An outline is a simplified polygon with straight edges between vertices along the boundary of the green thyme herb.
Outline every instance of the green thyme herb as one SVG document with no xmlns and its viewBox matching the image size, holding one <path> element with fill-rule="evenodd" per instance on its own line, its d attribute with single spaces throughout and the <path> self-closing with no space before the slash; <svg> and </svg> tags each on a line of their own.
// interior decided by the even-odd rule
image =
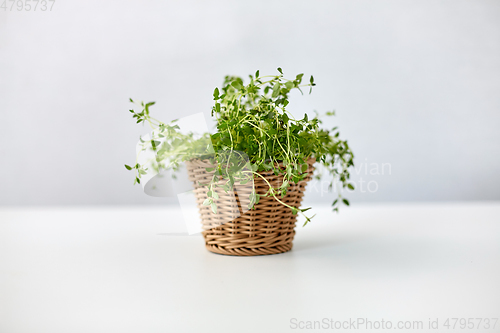
<svg viewBox="0 0 500 333">
<path fill-rule="evenodd" d="M 312 75 L 307 83 L 302 83 L 304 74 L 297 74 L 294 79 L 285 78 L 282 69 L 278 68 L 279 75 L 260 76 L 259 71 L 250 76 L 247 85 L 240 77 L 226 76 L 221 89 L 215 88 L 213 95 L 212 117 L 216 119 L 217 132 L 198 139 L 179 133 L 176 123 L 166 124 L 150 116 L 149 107 L 155 103 L 140 103 L 141 112 L 130 110 L 137 123 L 148 124 L 153 129 L 150 142 L 142 141 L 143 149 L 153 149 L 156 154 L 155 169 L 170 168 L 176 170 L 183 161 L 195 158 L 209 158 L 215 161 L 217 166 L 214 170 L 214 178 L 221 177 L 228 180 L 225 190 L 230 190 L 235 183 L 248 181 L 248 177 L 261 177 L 270 188 L 264 196 L 271 196 L 292 210 L 294 214 L 300 213 L 306 217 L 306 224 L 312 219 L 303 213 L 311 208 L 300 209 L 288 205 L 279 199 L 284 197 L 291 183 L 298 183 L 307 176 L 307 159 L 314 158 L 334 177 L 328 187 L 332 188 L 333 182 L 339 181 L 343 188 L 355 189 L 349 181 L 350 169 L 353 165 L 353 154 L 347 142 L 339 138 L 339 133 L 336 127 L 331 130 L 320 128 L 322 122 L 317 114 L 311 118 L 306 113 L 302 119 L 296 119 L 287 110 L 290 92 L 295 89 L 303 93 L 302 88 L 309 87 L 310 94 L 315 83 Z M 259 172 L 272 172 L 283 177 L 283 183 L 278 187 L 273 187 Z M 216 207 L 214 201 L 216 194 L 212 183 L 207 185 L 207 198 L 204 203 L 216 213 Z M 139 183 L 141 176 L 148 171 L 136 162 L 134 166 L 125 165 L 126 169 L 136 171 L 135 183 Z M 237 152 L 244 152 L 248 157 L 251 164 L 250 170 L 243 168 Z M 339 192 L 338 197 L 332 202 L 333 211 L 338 211 L 340 203 L 350 204 Z M 250 208 L 258 202 L 260 195 L 254 192 L 250 196 Z M 207 140 L 211 141 L 214 151 L 210 151 L 206 145 Z M 325 116 L 333 116 L 335 112 L 327 112 Z"/>
</svg>

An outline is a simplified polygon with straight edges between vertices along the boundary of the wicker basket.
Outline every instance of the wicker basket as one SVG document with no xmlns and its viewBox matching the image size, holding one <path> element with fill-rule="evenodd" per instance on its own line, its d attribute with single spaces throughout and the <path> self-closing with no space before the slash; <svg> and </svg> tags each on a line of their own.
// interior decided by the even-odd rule
<svg viewBox="0 0 500 333">
<path fill-rule="evenodd" d="M 275 254 L 290 251 L 295 233 L 295 226 L 297 215 L 293 215 L 291 209 L 283 205 L 272 197 L 261 197 L 259 203 L 255 205 L 254 209 L 248 210 L 249 196 L 252 190 L 252 186 L 235 184 L 236 192 L 226 193 L 217 186 L 215 190 L 220 197 L 215 201 L 217 208 L 217 214 L 212 213 L 210 206 L 203 206 L 203 202 L 206 198 L 206 188 L 198 183 L 207 184 L 212 180 L 213 172 L 207 172 L 206 168 L 214 168 L 208 160 L 191 160 L 186 163 L 189 179 L 194 182 L 196 200 L 199 208 L 206 247 L 209 251 L 220 254 L 242 256 L 249 256 Z M 308 161 L 307 177 L 297 184 L 291 184 L 285 197 L 279 200 L 299 209 L 307 182 L 312 178 L 314 159 Z M 260 177 L 256 177 L 253 184 L 257 193 L 263 196 L 268 190 L 268 185 Z M 282 176 L 277 176 L 270 172 L 260 173 L 276 188 L 283 182 Z"/>
</svg>

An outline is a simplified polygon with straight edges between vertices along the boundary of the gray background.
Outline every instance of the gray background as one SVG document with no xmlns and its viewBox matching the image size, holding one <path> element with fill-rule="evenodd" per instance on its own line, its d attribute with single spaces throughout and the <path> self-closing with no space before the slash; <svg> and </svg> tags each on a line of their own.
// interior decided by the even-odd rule
<svg viewBox="0 0 500 333">
<path fill-rule="evenodd" d="M 148 130 L 133 123 L 128 110 L 128 98 L 158 102 L 153 111 L 157 118 L 165 121 L 199 112 L 210 113 L 212 92 L 226 74 L 246 76 L 259 68 L 262 74 L 274 73 L 279 65 L 289 77 L 301 72 L 314 75 L 317 85 L 311 96 L 292 95 L 291 109 L 295 114 L 336 109 L 337 115 L 327 126 L 339 125 L 343 137 L 348 139 L 356 155 L 355 181 L 376 182 L 376 191 L 359 190 L 348 196 L 354 201 L 500 200 L 499 180 L 500 70 L 500 1 L 178 1 L 92 1 L 56 1 L 51 11 L 0 11 L 0 171 L 1 177 L 0 205 L 145 204 L 173 203 L 177 200 L 148 197 L 132 184 L 133 176 L 122 165 L 134 161 L 136 140 Z M 333 196 L 309 189 L 308 200 L 321 201 L 331 200 Z M 390 173 L 371 175 L 370 170 L 385 163 L 390 163 Z"/>
</svg>

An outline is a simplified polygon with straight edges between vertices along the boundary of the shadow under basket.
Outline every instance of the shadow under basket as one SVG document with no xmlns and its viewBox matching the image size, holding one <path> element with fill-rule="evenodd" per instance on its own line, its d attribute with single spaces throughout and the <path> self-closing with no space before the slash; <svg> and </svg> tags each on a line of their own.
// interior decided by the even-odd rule
<svg viewBox="0 0 500 333">
<path fill-rule="evenodd" d="M 259 177 L 255 177 L 253 182 L 256 192 L 261 195 L 259 202 L 255 204 L 254 209 L 248 210 L 249 198 L 253 186 L 249 185 L 234 184 L 235 191 L 224 192 L 222 188 L 216 186 L 214 190 L 220 197 L 214 201 L 217 207 L 217 214 L 213 213 L 210 206 L 204 206 L 207 188 L 201 184 L 211 183 L 214 173 L 206 170 L 215 166 L 207 160 L 191 160 L 186 163 L 189 178 L 194 184 L 196 200 L 199 209 L 206 248 L 210 251 L 219 254 L 241 256 L 250 256 L 276 254 L 292 250 L 297 215 L 292 214 L 291 209 L 283 205 L 274 198 L 262 196 L 270 189 L 266 182 Z M 308 159 L 307 178 L 296 184 L 290 184 L 286 196 L 277 198 L 293 207 L 299 208 L 302 200 L 307 182 L 311 180 L 314 168 L 315 159 Z M 282 184 L 283 178 L 271 172 L 259 172 L 274 188 L 278 187 Z"/>
</svg>

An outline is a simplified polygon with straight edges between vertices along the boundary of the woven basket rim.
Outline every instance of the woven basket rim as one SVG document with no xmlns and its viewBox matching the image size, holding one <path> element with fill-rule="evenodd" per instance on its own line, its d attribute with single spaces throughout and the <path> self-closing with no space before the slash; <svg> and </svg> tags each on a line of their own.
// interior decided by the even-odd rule
<svg viewBox="0 0 500 333">
<path fill-rule="evenodd" d="M 200 166 L 203 164 L 208 166 L 206 167 L 212 167 L 216 165 L 216 164 L 211 163 L 209 159 L 205 159 L 193 158 L 194 159 L 186 160 L 185 163 L 190 163 L 197 164 Z M 309 157 L 306 159 L 306 163 L 309 164 L 313 164 L 318 161 L 317 160 L 316 157 Z M 278 161 L 278 165 L 281 166 L 283 166 L 283 161 Z"/>
</svg>

